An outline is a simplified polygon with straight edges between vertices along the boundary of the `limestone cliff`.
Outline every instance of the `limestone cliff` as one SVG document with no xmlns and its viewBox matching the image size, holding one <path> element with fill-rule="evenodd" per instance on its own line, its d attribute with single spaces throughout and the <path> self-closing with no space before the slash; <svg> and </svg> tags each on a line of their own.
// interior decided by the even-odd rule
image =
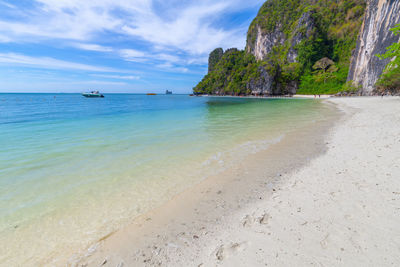
<svg viewBox="0 0 400 267">
<path fill-rule="evenodd" d="M 286 70 L 285 67 L 298 62 L 298 46 L 316 34 L 315 24 L 312 11 L 306 12 L 298 12 L 291 17 L 289 21 L 282 21 L 278 20 L 275 24 L 273 28 L 269 29 L 256 19 L 250 27 L 248 35 L 245 51 L 255 56 L 256 60 L 268 62 L 272 71 L 268 71 L 264 68 L 259 68 L 261 79 L 253 80 L 246 87 L 255 95 L 264 95 L 295 94 L 298 88 L 299 80 L 295 77 L 290 80 L 282 80 L 282 72 Z M 294 10 L 302 8 L 300 0 L 299 2 L 291 6 Z M 268 8 L 274 8 L 274 2 L 272 1 L 265 6 Z M 295 67 L 299 65 L 291 65 Z M 268 6 L 270 4 L 273 6 Z"/>
<path fill-rule="evenodd" d="M 343 91 L 354 92 L 354 88 L 345 82 L 351 80 L 362 87 L 365 93 L 370 94 L 376 82 L 389 60 L 381 60 L 375 55 L 384 53 L 387 46 L 400 39 L 388 30 L 400 21 L 400 0 L 268 0 L 263 4 L 248 30 L 246 47 L 244 51 L 238 50 L 223 53 L 223 49 L 216 49 L 210 55 L 209 72 L 193 90 L 196 93 L 201 93 L 225 95 L 273 95 L 298 93 L 303 94 L 332 94 Z M 331 64 L 329 68 L 319 68 L 316 63 L 324 59 Z"/>
<path fill-rule="evenodd" d="M 375 55 L 385 53 L 387 46 L 400 41 L 400 36 L 396 36 L 389 30 L 394 26 L 400 22 L 400 0 L 369 0 L 364 19 L 361 29 L 356 49 L 353 55 L 350 67 L 348 78 L 349 81 L 353 81 L 355 85 L 361 87 L 363 93 L 368 95 L 372 94 L 376 82 L 379 78 L 390 59 L 382 60 Z"/>
<path fill-rule="evenodd" d="M 255 40 L 252 36 L 251 29 L 249 31 L 249 35 L 247 39 L 246 50 L 249 53 L 253 54 L 257 60 L 265 60 L 272 51 L 273 53 L 273 49 L 279 46 L 284 46 L 286 43 L 288 47 L 288 51 L 286 59 L 291 63 L 297 62 L 297 57 L 298 55 L 296 47 L 302 41 L 308 38 L 313 34 L 314 26 L 314 21 L 311 15 L 311 12 L 304 12 L 298 20 L 295 27 L 290 35 L 284 33 L 283 25 L 279 23 L 276 26 L 273 31 L 269 31 L 263 30 L 259 24 L 253 26 L 256 30 Z"/>
</svg>

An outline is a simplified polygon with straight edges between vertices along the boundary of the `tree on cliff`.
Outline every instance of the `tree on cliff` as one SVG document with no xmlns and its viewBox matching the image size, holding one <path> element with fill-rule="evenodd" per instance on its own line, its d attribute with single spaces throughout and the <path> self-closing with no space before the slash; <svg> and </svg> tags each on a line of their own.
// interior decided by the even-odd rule
<svg viewBox="0 0 400 267">
<path fill-rule="evenodd" d="M 392 60 L 387 66 L 384 72 L 381 77 L 378 81 L 376 85 L 378 92 L 400 93 L 400 43 L 395 43 L 387 48 L 387 52 L 382 55 L 378 55 L 379 58 L 384 59 L 390 58 Z M 400 23 L 390 30 L 396 35 L 400 35 Z"/>
<path fill-rule="evenodd" d="M 313 67 L 314 70 L 316 70 L 315 72 L 316 76 L 315 80 L 319 82 L 322 81 L 326 84 L 326 80 L 333 77 L 332 73 L 336 72 L 338 69 L 335 65 L 335 63 L 330 59 L 326 57 L 324 57 L 316 62 Z"/>
</svg>

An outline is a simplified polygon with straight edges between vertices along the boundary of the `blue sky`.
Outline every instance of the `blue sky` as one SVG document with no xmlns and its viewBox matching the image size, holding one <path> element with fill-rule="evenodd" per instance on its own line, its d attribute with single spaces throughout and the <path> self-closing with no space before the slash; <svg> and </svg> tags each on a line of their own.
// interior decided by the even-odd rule
<svg viewBox="0 0 400 267">
<path fill-rule="evenodd" d="M 133 93 L 156 92 L 163 92 L 167 89 L 172 90 L 176 93 L 189 93 L 207 71 L 207 60 L 209 52 L 218 47 L 228 48 L 233 47 L 244 49 L 247 29 L 264 0 L 199 0 L 195 1 L 175 0 L 98 0 L 94 1 L 74 0 L 0 0 L 0 92 L 79 92 L 96 89 L 106 92 L 129 92 Z"/>
</svg>

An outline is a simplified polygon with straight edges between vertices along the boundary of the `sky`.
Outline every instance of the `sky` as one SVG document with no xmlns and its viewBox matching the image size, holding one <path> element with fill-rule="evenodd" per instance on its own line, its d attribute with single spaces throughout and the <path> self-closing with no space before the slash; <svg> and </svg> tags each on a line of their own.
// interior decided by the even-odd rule
<svg viewBox="0 0 400 267">
<path fill-rule="evenodd" d="M 177 93 L 189 93 L 207 72 L 208 55 L 214 48 L 221 47 L 225 49 L 235 47 L 241 49 L 245 47 L 247 28 L 256 15 L 264 0 L 109 0 L 0 0 L 0 92 L 79 92 L 97 90 L 107 93 L 132 93 L 163 92 L 167 89 Z"/>
</svg>

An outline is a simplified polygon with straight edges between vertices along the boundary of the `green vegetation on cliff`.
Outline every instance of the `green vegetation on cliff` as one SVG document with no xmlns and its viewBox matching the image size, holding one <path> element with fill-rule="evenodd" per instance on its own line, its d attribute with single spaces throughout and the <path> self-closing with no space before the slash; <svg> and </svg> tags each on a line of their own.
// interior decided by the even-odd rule
<svg viewBox="0 0 400 267">
<path fill-rule="evenodd" d="M 215 65 L 219 62 L 223 55 L 223 53 L 224 53 L 222 48 L 216 48 L 210 53 L 208 63 L 209 63 L 208 68 L 208 72 L 210 72 L 214 71 Z"/>
<path fill-rule="evenodd" d="M 388 58 L 393 59 L 387 66 L 384 72 L 381 77 L 378 81 L 376 85 L 377 85 L 377 91 L 381 93 L 400 93 L 400 43 L 395 43 L 387 48 L 387 53 L 378 56 L 383 59 Z M 390 31 L 393 31 L 395 35 L 400 35 L 400 23 Z"/>
<path fill-rule="evenodd" d="M 198 93 L 215 94 L 223 95 L 228 94 L 232 95 L 247 94 L 251 93 L 247 89 L 246 85 L 250 79 L 258 75 L 257 72 L 257 67 L 263 63 L 259 62 L 256 62 L 255 57 L 252 55 L 236 49 L 228 49 L 218 61 L 213 61 L 213 71 L 210 71 L 194 89 L 194 92 Z"/>
<path fill-rule="evenodd" d="M 238 51 L 229 55 L 224 54 L 218 62 L 213 64 L 212 69 L 194 89 L 195 93 L 234 94 L 246 94 L 255 93 L 254 88 L 260 87 L 260 76 L 271 85 L 263 87 L 272 89 L 261 92 L 265 94 L 282 94 L 296 91 L 301 94 L 314 94 L 335 93 L 341 91 L 346 82 L 352 51 L 355 47 L 365 8 L 365 0 L 268 0 L 261 8 L 257 16 L 251 24 L 248 31 L 246 51 Z M 265 47 L 269 45 L 268 52 L 261 58 L 255 59 L 257 42 L 259 36 L 266 36 L 271 44 L 260 44 Z M 329 71 L 314 67 L 315 63 L 326 57 L 333 62 Z M 271 79 L 262 74 L 265 70 Z"/>
</svg>

